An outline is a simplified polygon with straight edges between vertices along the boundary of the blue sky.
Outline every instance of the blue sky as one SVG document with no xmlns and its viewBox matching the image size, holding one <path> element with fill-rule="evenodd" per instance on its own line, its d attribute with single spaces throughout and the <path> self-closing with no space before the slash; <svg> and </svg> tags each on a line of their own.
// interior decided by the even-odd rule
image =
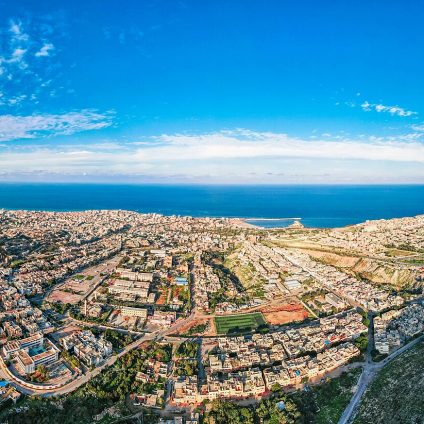
<svg viewBox="0 0 424 424">
<path fill-rule="evenodd" d="M 423 1 L 221 1 L 72 1 L 0 1 L 0 180 L 57 181 L 92 181 L 241 183 L 424 183 L 424 57 Z"/>
</svg>

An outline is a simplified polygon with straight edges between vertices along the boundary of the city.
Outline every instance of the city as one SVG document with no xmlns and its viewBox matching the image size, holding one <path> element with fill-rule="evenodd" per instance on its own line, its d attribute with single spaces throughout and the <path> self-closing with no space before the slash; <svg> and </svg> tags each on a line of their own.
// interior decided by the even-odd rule
<svg viewBox="0 0 424 424">
<path fill-rule="evenodd" d="M 424 60 L 424 1 L 306 0 L 110 0 L 106 1 L 0 0 L 0 424 L 424 424 Z"/>
<path fill-rule="evenodd" d="M 194 424 L 213 417 L 215 402 L 225 400 L 240 404 L 252 404 L 277 398 L 276 394 L 302 392 L 346 373 L 363 370 L 355 393 L 364 392 L 369 381 L 364 376 L 375 373 L 399 354 L 419 341 L 424 333 L 424 303 L 422 289 L 424 278 L 424 216 L 373 221 L 337 229 L 308 229 L 298 222 L 284 229 L 263 229 L 239 218 L 198 218 L 120 211 L 40 212 L 0 210 L 1 269 L 1 329 L 1 400 L 15 405 L 29 397 L 51 398 L 68 395 L 85 387 L 120 364 L 128 362 L 127 384 L 118 398 L 124 400 L 127 415 L 139 416 L 150 410 L 152 422 Z M 118 407 L 102 405 L 95 421 L 124 415 Z M 345 418 L 346 423 L 357 413 L 359 394 Z M 25 411 L 25 406 L 15 406 L 15 411 Z"/>
</svg>

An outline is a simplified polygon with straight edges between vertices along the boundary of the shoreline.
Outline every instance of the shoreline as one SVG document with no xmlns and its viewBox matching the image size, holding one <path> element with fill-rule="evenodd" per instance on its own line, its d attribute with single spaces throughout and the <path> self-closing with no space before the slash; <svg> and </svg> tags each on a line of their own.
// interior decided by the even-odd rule
<svg viewBox="0 0 424 424">
<path fill-rule="evenodd" d="M 247 221 L 285 221 L 296 220 L 300 220 L 303 218 L 298 217 L 295 217 L 291 218 L 239 218 Z"/>
<path fill-rule="evenodd" d="M 297 228 L 312 229 L 341 229 L 363 224 L 364 225 L 372 222 L 385 221 L 407 218 L 412 218 L 424 216 L 422 212 L 415 214 L 407 214 L 400 216 L 372 218 L 354 219 L 335 225 L 311 225 L 311 221 L 344 221 L 344 218 L 337 217 L 329 218 L 331 217 L 301 218 L 260 218 L 225 216 L 177 214 L 170 214 L 162 212 L 152 212 L 142 211 L 138 209 L 114 208 L 61 209 L 39 208 L 32 209 L 30 208 L 15 208 L 5 207 L 0 205 L 0 213 L 9 212 L 46 213 L 70 214 L 75 213 L 100 212 L 113 212 L 115 211 L 133 213 L 144 215 L 157 215 L 167 217 L 184 217 L 196 219 L 224 219 L 230 221 L 240 228 L 262 230 L 268 231 L 295 228 L 290 225 L 276 225 L 268 226 L 254 225 L 253 221 L 276 222 L 299 221 L 301 225 Z"/>
<path fill-rule="evenodd" d="M 227 218 L 234 220 L 235 223 L 240 227 L 248 229 L 267 230 L 274 230 L 290 228 L 293 223 L 297 221 L 301 222 L 301 218 Z M 266 222 L 273 221 L 293 221 L 290 225 L 279 226 L 278 225 L 270 227 L 262 226 L 253 224 L 252 221 L 268 221 Z"/>
<path fill-rule="evenodd" d="M 240 224 L 243 228 L 247 228 L 263 230 L 276 230 L 290 228 L 293 224 L 297 222 L 301 222 L 302 218 L 298 217 L 296 218 L 238 218 L 242 224 Z M 281 221 L 282 222 L 292 222 L 285 225 L 278 225 L 268 227 L 266 226 L 256 225 L 251 222 L 275 222 L 277 223 Z"/>
</svg>

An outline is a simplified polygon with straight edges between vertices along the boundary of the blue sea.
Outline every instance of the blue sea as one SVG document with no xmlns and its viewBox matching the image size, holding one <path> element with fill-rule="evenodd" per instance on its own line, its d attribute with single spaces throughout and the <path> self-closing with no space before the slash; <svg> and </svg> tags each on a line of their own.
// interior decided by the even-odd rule
<svg viewBox="0 0 424 424">
<path fill-rule="evenodd" d="M 16 183 L 1 183 L 0 188 L 0 208 L 57 211 L 78 211 L 92 209 L 118 209 L 131 210 L 145 213 L 154 212 L 166 215 L 189 215 L 197 217 L 236 217 L 253 218 L 250 223 L 266 227 L 282 227 L 291 224 L 294 218 L 301 218 L 301 222 L 308 227 L 338 227 L 361 222 L 366 220 L 410 216 L 424 213 L 424 185 L 345 185 L 294 185 L 278 186 L 168 185 L 78 184 Z M 292 218 L 283 220 L 267 220 L 271 218 Z"/>
</svg>

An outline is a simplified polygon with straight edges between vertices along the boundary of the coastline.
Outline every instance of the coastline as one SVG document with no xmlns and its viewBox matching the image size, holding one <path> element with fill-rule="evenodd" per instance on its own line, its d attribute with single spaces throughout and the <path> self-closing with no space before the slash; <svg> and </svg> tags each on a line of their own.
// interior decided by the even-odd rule
<svg viewBox="0 0 424 424">
<path fill-rule="evenodd" d="M 296 220 L 300 220 L 303 218 L 297 217 L 290 218 L 292 217 L 288 218 L 239 218 L 247 221 L 283 221 Z"/>
<path fill-rule="evenodd" d="M 215 186 L 123 185 L 75 184 L 19 184 L 9 185 L 0 183 L 0 207 L 9 210 L 26 210 L 60 212 L 74 212 L 90 210 L 126 210 L 141 213 L 155 213 L 167 216 L 177 215 L 183 216 L 220 218 L 225 217 L 239 220 L 239 224 L 247 228 L 284 228 L 298 217 L 302 217 L 301 222 L 306 228 L 338 228 L 371 220 L 399 218 L 406 216 L 415 216 L 423 213 L 423 206 L 415 199 L 424 198 L 424 185 L 412 186 L 249 186 Z"/>
<path fill-rule="evenodd" d="M 301 223 L 302 218 L 298 217 L 294 218 L 240 218 L 241 221 L 243 221 L 246 228 L 254 228 L 264 230 L 274 230 L 290 228 L 297 223 Z M 275 221 L 275 225 L 270 226 L 266 225 L 260 225 L 260 223 L 274 223 Z M 277 224 L 280 222 L 286 225 Z M 301 228 L 304 225 L 300 224 Z"/>
</svg>

